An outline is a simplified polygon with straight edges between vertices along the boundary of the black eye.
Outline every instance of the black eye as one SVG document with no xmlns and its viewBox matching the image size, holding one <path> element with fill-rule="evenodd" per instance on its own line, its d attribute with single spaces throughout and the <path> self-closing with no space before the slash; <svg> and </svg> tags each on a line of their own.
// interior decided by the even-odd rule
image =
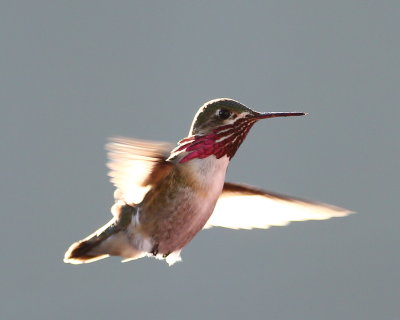
<svg viewBox="0 0 400 320">
<path fill-rule="evenodd" d="M 225 120 L 229 118 L 231 116 L 231 112 L 228 110 L 224 109 L 220 109 L 218 112 L 218 116 L 221 120 Z"/>
</svg>

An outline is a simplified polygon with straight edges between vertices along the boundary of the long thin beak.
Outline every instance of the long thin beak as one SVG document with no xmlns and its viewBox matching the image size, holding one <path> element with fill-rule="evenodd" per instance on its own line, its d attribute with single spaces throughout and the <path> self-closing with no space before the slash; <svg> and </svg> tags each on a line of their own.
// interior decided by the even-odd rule
<svg viewBox="0 0 400 320">
<path fill-rule="evenodd" d="M 269 112 L 265 113 L 257 113 L 255 116 L 256 119 L 262 119 L 278 117 L 285 117 L 296 116 L 300 116 L 307 115 L 307 113 L 299 112 Z"/>
</svg>

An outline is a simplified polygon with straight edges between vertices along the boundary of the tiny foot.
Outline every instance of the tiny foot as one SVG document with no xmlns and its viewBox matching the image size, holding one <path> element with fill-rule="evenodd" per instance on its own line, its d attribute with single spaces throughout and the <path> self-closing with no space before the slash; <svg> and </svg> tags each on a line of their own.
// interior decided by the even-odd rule
<svg viewBox="0 0 400 320">
<path fill-rule="evenodd" d="M 158 243 L 154 245 L 151 251 L 151 253 L 154 255 L 152 256 L 156 256 L 158 253 L 159 252 L 158 249 L 159 246 Z"/>
</svg>

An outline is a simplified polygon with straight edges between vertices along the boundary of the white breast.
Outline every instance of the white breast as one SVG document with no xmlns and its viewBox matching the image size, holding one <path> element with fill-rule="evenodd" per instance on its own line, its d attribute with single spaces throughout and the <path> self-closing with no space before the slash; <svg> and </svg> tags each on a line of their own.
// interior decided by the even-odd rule
<svg viewBox="0 0 400 320">
<path fill-rule="evenodd" d="M 193 159 L 181 165 L 185 166 L 185 170 L 189 170 L 191 177 L 194 181 L 197 191 L 190 194 L 190 199 L 186 199 L 187 205 L 184 221 L 180 220 L 181 224 L 179 228 L 180 232 L 176 232 L 176 242 L 184 244 L 188 242 L 198 232 L 202 229 L 214 210 L 217 201 L 222 191 L 225 179 L 226 172 L 229 162 L 229 158 L 225 156 L 219 159 L 214 156 L 210 156 L 203 159 Z"/>
<path fill-rule="evenodd" d="M 196 180 L 199 184 L 200 188 L 206 190 L 210 197 L 218 197 L 222 190 L 225 179 L 226 170 L 229 164 L 229 159 L 226 155 L 219 159 L 218 159 L 213 155 L 203 159 L 194 159 L 186 163 L 185 165 L 191 166 L 191 170 L 192 174 Z"/>
<path fill-rule="evenodd" d="M 197 204 L 197 213 L 196 217 L 199 221 L 192 221 L 194 226 L 198 227 L 200 224 L 204 224 L 213 211 L 216 203 L 222 191 L 225 179 L 226 172 L 229 162 L 229 158 L 225 156 L 217 160 L 215 156 L 211 156 L 204 159 L 194 159 L 186 163 L 186 165 L 195 166 L 191 168 L 192 175 L 201 191 L 197 195 L 198 198 L 192 202 Z"/>
</svg>

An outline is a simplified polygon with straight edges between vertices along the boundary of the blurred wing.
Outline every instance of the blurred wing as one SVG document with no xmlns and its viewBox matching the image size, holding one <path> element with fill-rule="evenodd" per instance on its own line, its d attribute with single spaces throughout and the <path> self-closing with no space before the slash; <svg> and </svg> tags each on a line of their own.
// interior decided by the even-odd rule
<svg viewBox="0 0 400 320">
<path fill-rule="evenodd" d="M 244 185 L 229 183 L 225 183 L 223 190 L 212 215 L 208 221 L 204 228 L 221 227 L 236 229 L 250 229 L 257 228 L 266 229 L 272 226 L 284 226 L 293 221 L 318 220 L 328 219 L 334 217 L 343 217 L 353 212 L 339 207 L 322 203 L 314 202 L 269 192 Z"/>
<path fill-rule="evenodd" d="M 155 183 L 171 169 L 172 164 L 166 161 L 173 147 L 167 143 L 136 140 L 128 138 L 119 137 L 117 138 L 111 138 L 109 143 L 106 146 L 109 160 L 107 165 L 110 170 L 108 174 L 112 183 L 117 187 L 114 197 L 118 200 L 123 200 L 128 203 L 139 203 L 152 185 Z"/>
</svg>

